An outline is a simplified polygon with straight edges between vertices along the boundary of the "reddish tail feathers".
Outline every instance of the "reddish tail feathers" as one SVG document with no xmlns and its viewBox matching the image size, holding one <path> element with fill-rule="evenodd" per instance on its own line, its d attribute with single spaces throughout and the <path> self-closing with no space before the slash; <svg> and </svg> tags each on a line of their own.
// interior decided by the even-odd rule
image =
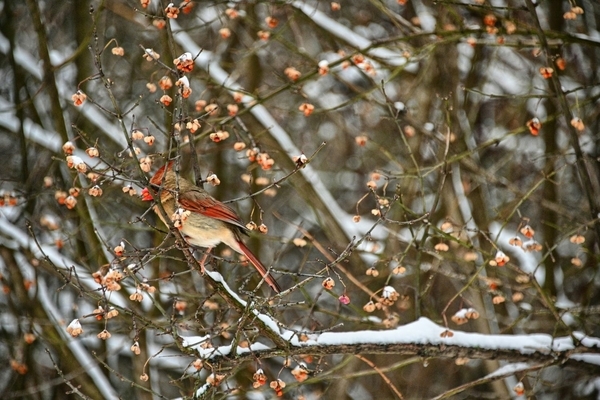
<svg viewBox="0 0 600 400">
<path fill-rule="evenodd" d="M 272 275 L 268 274 L 267 270 L 261 262 L 254 255 L 250 250 L 242 241 L 238 241 L 239 248 L 264 279 L 267 284 L 277 293 L 281 293 L 282 289 Z"/>
</svg>

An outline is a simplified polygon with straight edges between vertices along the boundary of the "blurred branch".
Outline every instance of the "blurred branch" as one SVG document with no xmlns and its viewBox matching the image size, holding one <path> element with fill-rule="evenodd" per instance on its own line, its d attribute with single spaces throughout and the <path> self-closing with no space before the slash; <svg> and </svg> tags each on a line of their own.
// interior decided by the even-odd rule
<svg viewBox="0 0 600 400">
<path fill-rule="evenodd" d="M 577 171 L 590 209 L 591 219 L 596 219 L 600 213 L 600 193 L 597 192 L 598 172 L 594 166 L 583 153 L 579 142 L 579 138 L 577 130 L 571 123 L 573 116 L 557 72 L 552 74 L 550 78 L 553 86 L 554 93 L 557 97 L 557 101 L 564 116 L 564 125 L 568 133 L 571 145 L 575 151 Z M 541 43 L 541 47 L 546 57 L 546 65 L 550 66 L 553 65 L 552 58 L 552 54 L 549 48 L 545 33 L 540 24 L 535 7 L 532 0 L 525 0 L 527 7 L 536 27 L 537 33 Z M 600 220 L 594 224 L 596 240 L 600 240 Z"/>
<path fill-rule="evenodd" d="M 54 123 L 54 128 L 60 135 L 64 143 L 68 140 L 68 135 L 66 130 L 66 126 L 61 105 L 60 97 L 57 85 L 53 66 L 50 59 L 50 55 L 48 46 L 49 44 L 46 32 L 46 27 L 42 19 L 38 2 L 35 0 L 26 0 L 30 11 L 32 20 L 37 36 L 38 47 L 39 55 L 44 67 L 43 68 L 44 73 L 43 78 L 43 82 L 47 89 L 50 105 L 52 112 L 52 120 Z"/>
<path fill-rule="evenodd" d="M 554 360 L 539 364 L 526 364 L 526 367 L 518 368 L 506 368 L 509 372 L 502 373 L 498 373 L 499 371 L 479 379 L 474 380 L 465 384 L 447 391 L 431 399 L 432 400 L 438 400 L 450 398 L 476 386 L 486 384 L 498 380 L 504 379 L 513 376 L 516 372 L 523 373 L 537 371 L 550 366 L 554 364 Z"/>
</svg>

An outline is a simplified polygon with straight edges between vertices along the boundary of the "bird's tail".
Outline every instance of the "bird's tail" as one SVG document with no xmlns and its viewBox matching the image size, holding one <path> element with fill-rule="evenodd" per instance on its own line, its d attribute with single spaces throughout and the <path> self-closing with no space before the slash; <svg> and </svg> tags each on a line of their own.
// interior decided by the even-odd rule
<svg viewBox="0 0 600 400">
<path fill-rule="evenodd" d="M 277 293 L 281 293 L 282 289 L 281 288 L 273 276 L 269 274 L 266 268 L 242 241 L 239 239 L 237 243 L 241 251 L 256 269 L 259 273 L 264 279 L 267 284 Z"/>
</svg>

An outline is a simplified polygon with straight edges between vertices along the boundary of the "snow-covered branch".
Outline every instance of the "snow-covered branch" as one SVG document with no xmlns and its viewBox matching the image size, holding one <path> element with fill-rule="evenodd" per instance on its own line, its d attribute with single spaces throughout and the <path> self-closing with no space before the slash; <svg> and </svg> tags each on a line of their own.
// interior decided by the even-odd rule
<svg viewBox="0 0 600 400">
<path fill-rule="evenodd" d="M 391 330 L 381 331 L 330 332 L 309 336 L 307 341 L 300 341 L 294 337 L 288 349 L 272 348 L 259 344 L 254 347 L 238 349 L 238 358 L 266 358 L 275 356 L 308 354 L 313 355 L 344 354 L 395 354 L 409 356 L 420 356 L 424 358 L 460 358 L 494 360 L 498 359 L 513 362 L 531 362 L 540 363 L 553 362 L 560 365 L 575 367 L 596 373 L 600 372 L 600 339 L 586 336 L 576 332 L 573 337 L 554 337 L 544 334 L 518 335 L 494 335 L 448 330 L 426 318 L 421 318 L 416 321 Z M 226 361 L 230 352 L 230 347 L 227 346 L 203 353 L 210 354 L 211 361 Z"/>
</svg>

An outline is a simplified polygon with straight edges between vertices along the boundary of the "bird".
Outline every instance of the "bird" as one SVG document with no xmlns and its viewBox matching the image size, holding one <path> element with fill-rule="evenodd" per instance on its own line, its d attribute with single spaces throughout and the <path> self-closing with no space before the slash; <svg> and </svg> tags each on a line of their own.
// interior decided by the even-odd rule
<svg viewBox="0 0 600 400">
<path fill-rule="evenodd" d="M 265 267 L 246 245 L 241 238 L 248 230 L 239 216 L 231 207 L 214 198 L 202 188 L 183 178 L 177 176 L 173 169 L 173 161 L 170 161 L 159 169 L 150 180 L 150 189 L 147 187 L 142 190 L 141 197 L 145 202 L 155 200 L 150 191 L 159 196 L 166 215 L 172 219 L 170 223 L 166 221 L 157 204 L 153 206 L 154 211 L 167 226 L 174 224 L 180 231 L 187 242 L 191 245 L 207 249 L 201 263 L 201 272 L 204 273 L 204 264 L 211 250 L 219 244 L 223 243 L 246 257 L 267 283 L 277 294 L 283 292 L 278 283 Z"/>
</svg>

